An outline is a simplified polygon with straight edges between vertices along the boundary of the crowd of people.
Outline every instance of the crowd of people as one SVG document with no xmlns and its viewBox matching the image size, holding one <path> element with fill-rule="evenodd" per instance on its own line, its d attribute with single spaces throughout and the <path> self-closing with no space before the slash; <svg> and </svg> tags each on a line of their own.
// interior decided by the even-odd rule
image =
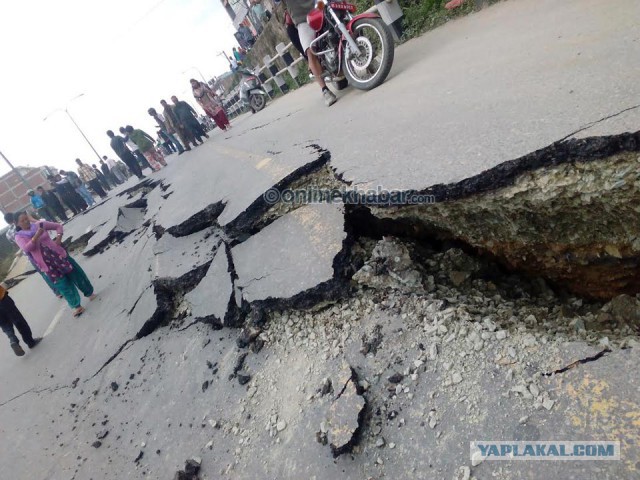
<svg viewBox="0 0 640 480">
<path fill-rule="evenodd" d="M 191 105 L 172 95 L 171 104 L 161 99 L 162 113 L 153 108 L 148 108 L 148 113 L 155 121 L 158 127 L 156 139 L 144 131 L 129 125 L 118 128 L 119 135 L 111 130 L 107 131 L 111 147 L 120 160 L 103 156 L 98 165 L 86 163 L 79 158 L 75 160 L 78 172 L 62 170 L 47 177 L 50 189 L 40 185 L 36 190 L 27 191 L 33 212 L 6 213 L 4 218 L 9 227 L 7 238 L 16 245 L 56 296 L 65 299 L 76 317 L 84 312 L 81 302 L 80 293 L 91 300 L 95 297 L 93 286 L 82 268 L 67 252 L 62 245 L 63 223 L 96 204 L 96 197 L 104 199 L 112 189 L 122 184 L 134 174 L 140 179 L 145 178 L 142 170 L 149 168 L 155 172 L 167 165 L 163 152 L 180 154 L 204 143 L 209 137 L 198 114 Z M 42 339 L 34 338 L 28 323 L 7 292 L 6 285 L 0 283 L 0 327 L 8 337 L 13 351 L 20 356 L 26 354 L 16 335 L 15 328 L 19 332 L 24 343 L 31 349 Z M 231 126 L 220 98 L 206 83 L 190 79 L 194 98 L 205 112 L 208 118 L 224 131 L 228 130 Z M 55 232 L 55 239 L 50 236 L 50 232 Z"/>
<path fill-rule="evenodd" d="M 35 215 L 48 221 L 65 222 L 72 216 L 85 211 L 96 203 L 94 195 L 104 199 L 110 191 L 127 180 L 131 174 L 124 164 L 104 156 L 100 163 L 100 168 L 95 164 L 89 165 L 76 158 L 78 173 L 62 170 L 47 177 L 50 186 L 49 190 L 40 185 L 36 190 L 29 190 L 28 195 Z"/>
</svg>

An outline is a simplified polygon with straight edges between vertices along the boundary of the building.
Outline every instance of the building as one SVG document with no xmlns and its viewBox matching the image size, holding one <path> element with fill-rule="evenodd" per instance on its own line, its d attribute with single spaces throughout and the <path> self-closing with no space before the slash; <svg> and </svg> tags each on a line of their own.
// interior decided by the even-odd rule
<svg viewBox="0 0 640 480">
<path fill-rule="evenodd" d="M 256 36 L 262 29 L 262 23 L 260 19 L 255 18 L 255 15 L 251 12 L 249 0 L 220 0 L 231 20 L 234 28 L 238 29 L 242 25 L 246 26 Z M 263 0 L 261 2 L 266 10 L 273 11 L 275 7 L 273 0 Z"/>
<path fill-rule="evenodd" d="M 234 9 L 234 5 L 236 5 L 236 8 L 239 8 L 238 5 L 241 2 L 236 2 L 233 4 L 228 0 L 221 0 L 221 2 L 232 22 L 235 20 L 236 14 L 236 9 Z"/>
<path fill-rule="evenodd" d="M 42 186 L 47 189 L 50 188 L 47 176 L 51 174 L 55 174 L 57 170 L 50 167 L 39 167 L 35 168 L 27 167 L 15 167 L 17 168 L 0 177 L 0 209 L 2 213 L 22 211 L 31 206 L 30 200 L 27 194 L 28 190 L 36 190 L 37 187 Z M 17 172 L 19 172 L 29 185 L 29 188 L 24 183 Z"/>
</svg>

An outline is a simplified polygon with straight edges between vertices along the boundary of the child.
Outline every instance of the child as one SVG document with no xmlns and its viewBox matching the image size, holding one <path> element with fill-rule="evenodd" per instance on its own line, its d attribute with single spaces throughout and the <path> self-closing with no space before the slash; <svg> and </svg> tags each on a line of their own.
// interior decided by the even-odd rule
<svg viewBox="0 0 640 480">
<path fill-rule="evenodd" d="M 8 294 L 7 287 L 4 282 L 0 284 L 0 327 L 9 338 L 11 347 L 17 356 L 22 356 L 26 354 L 21 346 L 14 330 L 14 326 L 17 328 L 23 340 L 31 350 L 41 341 L 41 338 L 33 338 L 31 330 L 27 322 Z"/>
</svg>

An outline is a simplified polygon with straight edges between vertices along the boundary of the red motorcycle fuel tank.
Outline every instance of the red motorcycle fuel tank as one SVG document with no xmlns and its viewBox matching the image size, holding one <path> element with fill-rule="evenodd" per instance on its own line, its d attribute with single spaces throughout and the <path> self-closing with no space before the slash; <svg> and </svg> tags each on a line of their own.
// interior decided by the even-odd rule
<svg viewBox="0 0 640 480">
<path fill-rule="evenodd" d="M 324 14 L 323 5 L 319 2 L 318 6 L 322 5 L 322 8 L 314 8 L 307 16 L 307 22 L 313 30 L 317 32 L 321 30 L 323 26 L 324 20 Z"/>
</svg>

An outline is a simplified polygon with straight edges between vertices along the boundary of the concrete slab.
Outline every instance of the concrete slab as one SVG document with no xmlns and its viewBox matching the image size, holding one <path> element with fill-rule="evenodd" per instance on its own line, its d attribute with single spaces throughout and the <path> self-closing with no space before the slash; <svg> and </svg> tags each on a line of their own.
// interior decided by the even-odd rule
<svg viewBox="0 0 640 480">
<path fill-rule="evenodd" d="M 167 234 L 162 236 L 152 247 L 155 257 L 153 263 L 153 278 L 177 278 L 202 265 L 212 260 L 221 241 L 219 236 L 210 228 L 190 235 L 177 238 Z"/>
<path fill-rule="evenodd" d="M 144 208 L 136 208 L 122 207 L 119 211 L 117 218 L 117 224 L 114 230 L 116 233 L 127 234 L 141 227 L 144 221 Z"/>
<path fill-rule="evenodd" d="M 233 285 L 226 252 L 224 245 L 221 245 L 218 249 L 205 277 L 201 281 L 195 289 L 190 292 L 185 296 L 185 300 L 191 305 L 191 314 L 197 318 L 208 317 L 213 316 L 221 322 L 224 320 L 233 290 Z"/>
<path fill-rule="evenodd" d="M 118 224 L 118 214 L 116 211 L 115 214 L 104 223 L 95 227 L 91 227 L 89 231 L 93 231 L 94 232 L 83 251 L 83 254 L 89 254 L 94 253 L 94 249 L 99 245 L 108 239 Z"/>
<path fill-rule="evenodd" d="M 117 188 L 111 191 L 108 198 L 85 212 L 75 216 L 64 225 L 65 237 L 71 240 L 76 239 L 104 224 L 109 220 L 113 219 L 119 208 L 135 200 L 138 196 L 131 196 L 127 194 L 120 196 L 117 194 L 134 187 L 140 182 L 132 177 L 126 182 Z"/>
<path fill-rule="evenodd" d="M 286 146 L 291 153 L 285 161 L 274 159 L 272 154 L 255 154 L 240 147 L 230 147 L 209 140 L 206 144 L 191 152 L 189 157 L 181 156 L 182 160 L 174 162 L 156 174 L 153 179 L 161 179 L 165 185 L 170 185 L 166 192 L 153 192 L 154 199 L 163 198 L 160 207 L 154 207 L 154 221 L 166 229 L 177 226 L 195 214 L 218 202 L 225 203 L 226 207 L 218 222 L 224 225 L 233 220 L 273 185 L 301 166 L 318 158 L 318 153 L 302 147 Z M 173 191 L 166 199 L 161 197 Z"/>
<path fill-rule="evenodd" d="M 315 204 L 302 207 L 280 218 L 246 241 L 232 249 L 232 255 L 238 279 L 236 285 L 242 292 L 243 298 L 249 302 L 271 298 L 286 299 L 334 278 L 333 260 L 343 247 L 343 240 L 347 237 L 344 229 L 343 206 L 334 204 Z"/>
</svg>

